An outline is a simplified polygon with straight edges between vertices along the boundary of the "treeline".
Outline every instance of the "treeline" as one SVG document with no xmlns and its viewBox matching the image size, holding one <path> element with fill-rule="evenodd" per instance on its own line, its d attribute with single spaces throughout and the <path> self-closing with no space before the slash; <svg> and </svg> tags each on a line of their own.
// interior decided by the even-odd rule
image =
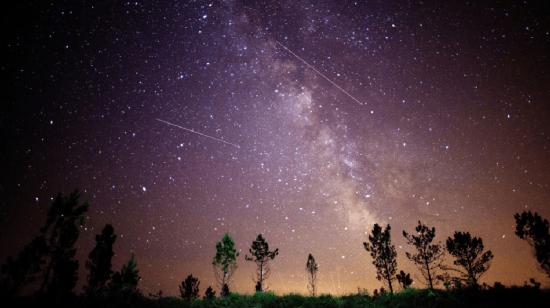
<svg viewBox="0 0 550 308">
<path fill-rule="evenodd" d="M 24 294 L 33 294 L 41 297 L 54 298 L 64 298 L 71 297 L 78 280 L 79 261 L 75 259 L 76 250 L 75 245 L 79 237 L 80 230 L 84 225 L 85 214 L 89 207 L 88 203 L 79 201 L 80 194 L 76 191 L 67 196 L 58 193 L 48 210 L 45 224 L 39 229 L 39 235 L 23 248 L 16 257 L 9 257 L 2 266 L 0 272 L 0 294 L 4 297 L 14 297 Z M 113 227 L 107 223 L 100 234 L 96 235 L 96 245 L 89 254 L 85 266 L 88 271 L 87 282 L 83 292 L 88 296 L 113 295 L 130 295 L 140 293 L 137 287 L 140 278 L 133 254 L 125 265 L 118 271 L 113 272 L 111 261 L 114 254 L 113 248 L 116 238 Z"/>
<path fill-rule="evenodd" d="M 79 202 L 80 194 L 76 191 L 67 196 L 57 195 L 47 213 L 46 223 L 39 229 L 39 234 L 14 257 L 9 257 L 0 269 L 0 294 L 6 298 L 29 294 L 52 299 L 62 299 L 74 296 L 73 291 L 77 283 L 79 263 L 75 258 L 76 251 L 75 244 L 79 236 L 89 204 Z M 479 278 L 489 270 L 494 254 L 485 248 L 482 239 L 467 232 L 456 232 L 443 243 L 435 241 L 436 229 L 419 222 L 413 233 L 403 231 L 402 234 L 412 249 L 405 255 L 416 267 L 421 275 L 421 283 L 431 290 L 442 284 L 446 289 L 479 288 Z M 112 269 L 113 246 L 117 237 L 112 225 L 107 224 L 95 238 L 96 245 L 89 254 L 85 266 L 88 272 L 82 296 L 89 299 L 138 297 L 143 295 L 138 287 L 140 279 L 134 254 L 117 272 Z M 375 290 L 375 295 L 396 290 L 396 281 L 402 290 L 409 288 L 413 282 L 410 274 L 398 269 L 396 249 L 391 240 L 391 228 L 389 224 L 383 227 L 375 223 L 363 247 L 370 255 L 376 271 L 376 278 L 384 283 L 385 287 Z M 515 234 L 528 242 L 542 271 L 550 278 L 550 246 L 549 221 L 530 211 L 514 215 L 516 226 Z M 227 232 L 215 246 L 215 254 L 212 261 L 220 297 L 226 298 L 230 293 L 230 281 L 237 268 L 239 254 L 231 237 Z M 279 254 L 279 249 L 271 249 L 264 236 L 260 233 L 252 243 L 245 260 L 256 264 L 254 291 L 261 293 L 267 289 L 266 282 L 271 273 L 270 264 Z M 179 285 L 181 298 L 191 301 L 200 297 L 200 280 L 190 273 Z M 308 281 L 307 286 L 311 296 L 317 296 L 317 277 L 319 266 L 313 255 L 308 254 L 305 265 Z M 202 297 L 207 300 L 217 298 L 213 286 L 207 286 Z M 452 265 L 447 265 L 445 261 L 447 254 L 452 260 Z M 157 297 L 163 296 L 160 292 L 150 296 Z M 533 285 L 541 286 L 532 279 Z"/>
</svg>

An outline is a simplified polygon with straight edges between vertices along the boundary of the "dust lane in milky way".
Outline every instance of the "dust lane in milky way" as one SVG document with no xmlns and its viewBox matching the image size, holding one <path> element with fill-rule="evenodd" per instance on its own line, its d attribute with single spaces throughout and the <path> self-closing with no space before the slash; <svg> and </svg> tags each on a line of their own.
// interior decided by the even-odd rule
<svg viewBox="0 0 550 308">
<path fill-rule="evenodd" d="M 10 79 L 0 117 L 2 152 L 0 259 L 13 254 L 38 232 L 53 195 L 79 188 L 91 207 L 77 247 L 82 265 L 104 223 L 113 223 L 117 236 L 115 270 L 135 252 L 145 294 L 163 289 L 166 294 L 178 294 L 178 285 L 190 272 L 201 279 L 201 288 L 216 284 L 211 264 L 215 243 L 226 231 L 232 233 L 242 257 L 259 232 L 280 252 L 272 264 L 268 288 L 278 293 L 306 293 L 305 263 L 310 252 L 320 265 L 318 293 L 342 294 L 380 287 L 370 258 L 361 246 L 374 222 L 391 224 L 400 269 L 420 275 L 404 256 L 409 249 L 400 232 L 412 231 L 418 220 L 437 227 L 437 239 L 443 241 L 457 229 L 481 236 L 496 258 L 482 281 L 521 284 L 532 276 L 544 282 L 527 245 L 515 237 L 513 214 L 528 208 L 550 218 L 550 104 L 550 29 L 547 9 L 529 1 L 505 4 L 434 4 L 395 1 L 182 1 L 151 3 L 141 1 L 87 4 L 68 2 L 20 4 L 5 19 L 14 29 L 6 38 L 7 59 L 1 69 Z M 252 292 L 254 267 L 240 256 L 231 287 L 238 292 Z M 87 277 L 83 265 L 79 276 Z"/>
</svg>

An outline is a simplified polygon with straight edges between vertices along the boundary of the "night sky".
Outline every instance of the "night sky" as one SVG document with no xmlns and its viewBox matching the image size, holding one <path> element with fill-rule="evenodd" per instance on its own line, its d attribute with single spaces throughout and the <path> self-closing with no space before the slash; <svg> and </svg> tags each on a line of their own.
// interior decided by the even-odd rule
<svg viewBox="0 0 550 308">
<path fill-rule="evenodd" d="M 526 242 L 515 237 L 513 214 L 528 209 L 550 217 L 550 10 L 535 1 L 474 1 L 459 4 L 425 1 L 159 1 L 24 1 L 2 12 L 3 52 L 1 70 L 4 82 L 1 114 L 0 258 L 13 255 L 39 231 L 53 196 L 79 189 L 91 206 L 78 243 L 81 279 L 85 277 L 84 261 L 94 244 L 94 237 L 106 223 L 112 223 L 118 236 L 115 246 L 114 270 L 135 253 L 142 279 L 139 285 L 145 293 L 159 291 L 175 295 L 179 284 L 190 272 L 201 280 L 201 292 L 215 281 L 211 264 L 217 240 L 229 231 L 241 252 L 231 288 L 248 294 L 254 290 L 254 265 L 242 258 L 257 234 L 262 232 L 272 247 L 280 248 L 280 255 L 273 261 L 269 289 L 278 293 L 306 293 L 305 263 L 310 252 L 320 265 L 319 293 L 342 294 L 381 287 L 363 243 L 374 223 L 391 224 L 400 267 L 420 279 L 420 274 L 405 257 L 406 246 L 401 230 L 412 231 L 418 220 L 436 227 L 440 242 L 457 230 L 480 236 L 495 255 L 492 266 L 482 281 L 521 284 L 532 276 L 547 285 Z"/>
</svg>

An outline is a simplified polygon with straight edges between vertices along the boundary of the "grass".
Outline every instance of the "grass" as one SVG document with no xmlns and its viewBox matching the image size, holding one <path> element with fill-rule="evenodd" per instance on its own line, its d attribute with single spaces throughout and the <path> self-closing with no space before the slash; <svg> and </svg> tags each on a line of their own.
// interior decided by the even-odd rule
<svg viewBox="0 0 550 308">
<path fill-rule="evenodd" d="M 472 289 L 443 290 L 409 289 L 393 294 L 386 293 L 375 297 L 367 295 L 357 295 L 338 296 L 324 295 L 313 297 L 294 294 L 278 295 L 268 292 L 251 295 L 242 295 L 234 293 L 223 299 L 218 298 L 210 300 L 199 299 L 192 301 L 188 301 L 175 297 L 168 297 L 154 298 L 139 296 L 135 296 L 127 298 L 106 298 L 94 301 L 81 297 L 76 297 L 62 303 L 54 303 L 59 307 L 99 307 L 104 308 L 119 307 L 184 308 L 195 308 L 240 307 L 247 308 L 326 307 L 342 308 L 347 307 L 439 307 L 443 308 L 466 307 L 542 307 L 550 304 L 550 290 L 527 287 L 512 287 L 508 288 Z M 26 307 L 30 306 L 39 307 L 50 307 L 51 303 L 44 305 L 45 301 L 34 298 L 19 298 L 11 307 Z"/>
</svg>

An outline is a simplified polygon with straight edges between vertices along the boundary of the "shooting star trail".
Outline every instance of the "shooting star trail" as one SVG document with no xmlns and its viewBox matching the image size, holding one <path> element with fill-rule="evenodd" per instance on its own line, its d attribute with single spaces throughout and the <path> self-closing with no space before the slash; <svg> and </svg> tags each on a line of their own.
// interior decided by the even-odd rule
<svg viewBox="0 0 550 308">
<path fill-rule="evenodd" d="M 233 146 L 237 148 L 239 148 L 241 147 L 237 144 L 232 143 L 209 135 L 204 134 L 200 132 L 187 128 L 181 126 L 158 118 L 155 119 L 158 121 L 164 123 L 168 125 L 176 127 L 192 133 L 197 134 L 204 137 L 209 138 L 216 141 Z"/>
<path fill-rule="evenodd" d="M 319 75 L 329 82 L 347 96 L 360 105 L 364 105 L 364 104 L 333 81 L 324 74 L 317 69 L 312 65 L 310 64 L 305 60 L 296 54 L 291 50 L 280 42 L 276 40 L 275 41 L 276 43 L 287 51 L 303 63 L 310 68 Z"/>
</svg>

